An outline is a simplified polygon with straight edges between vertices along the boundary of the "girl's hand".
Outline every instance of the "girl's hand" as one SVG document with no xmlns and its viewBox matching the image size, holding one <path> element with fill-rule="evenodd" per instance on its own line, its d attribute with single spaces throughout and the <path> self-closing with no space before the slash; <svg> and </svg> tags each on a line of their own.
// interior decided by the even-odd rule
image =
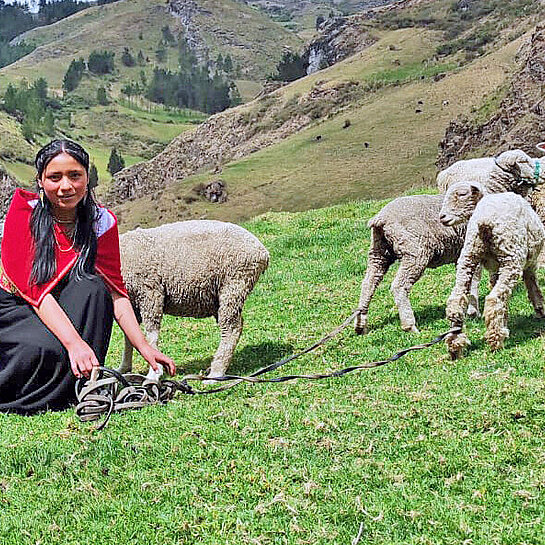
<svg viewBox="0 0 545 545">
<path fill-rule="evenodd" d="M 98 367 L 100 364 L 94 352 L 88 344 L 85 341 L 81 340 L 74 345 L 75 346 L 69 348 L 68 351 L 72 373 L 78 378 L 84 376 L 89 379 L 93 367 Z"/>
<path fill-rule="evenodd" d="M 149 364 L 155 372 L 159 372 L 159 365 L 165 368 L 170 376 L 173 376 L 176 372 L 176 368 L 175 363 L 172 359 L 150 345 L 149 344 L 140 350 L 140 353 L 142 356 Z"/>
</svg>

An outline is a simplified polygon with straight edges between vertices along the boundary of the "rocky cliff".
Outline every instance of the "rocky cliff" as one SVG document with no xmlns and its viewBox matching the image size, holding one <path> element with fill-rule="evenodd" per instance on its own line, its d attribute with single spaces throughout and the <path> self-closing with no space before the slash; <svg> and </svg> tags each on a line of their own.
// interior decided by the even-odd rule
<svg viewBox="0 0 545 545">
<path fill-rule="evenodd" d="M 326 20 L 320 27 L 320 35 L 312 41 L 306 49 L 304 54 L 308 60 L 307 74 L 313 73 L 321 69 L 332 65 L 366 48 L 374 43 L 376 39 L 369 31 L 365 24 L 368 19 L 367 15 L 359 15 L 348 17 L 337 17 Z"/>
<path fill-rule="evenodd" d="M 171 13 L 178 18 L 185 31 L 185 38 L 188 45 L 195 54 L 200 63 L 206 60 L 209 52 L 205 42 L 201 35 L 198 24 L 195 21 L 195 16 L 199 14 L 207 14 L 208 12 L 193 0 L 168 0 L 168 6 Z"/>
<path fill-rule="evenodd" d="M 494 153 L 510 148 L 520 148 L 532 155 L 537 155 L 535 145 L 539 142 L 545 140 L 545 100 L 543 93 L 545 82 L 545 24 L 541 24 L 535 30 L 529 39 L 521 48 L 518 55 L 520 67 L 511 80 L 510 84 L 504 89 L 498 90 L 496 96 L 490 97 L 489 102 L 483 105 L 481 112 L 477 112 L 476 118 L 462 118 L 451 122 L 441 143 L 437 162 L 438 168 L 443 168 L 464 157 L 478 150 L 483 153 Z M 492 110 L 493 114 L 485 115 L 487 110 Z"/>
</svg>

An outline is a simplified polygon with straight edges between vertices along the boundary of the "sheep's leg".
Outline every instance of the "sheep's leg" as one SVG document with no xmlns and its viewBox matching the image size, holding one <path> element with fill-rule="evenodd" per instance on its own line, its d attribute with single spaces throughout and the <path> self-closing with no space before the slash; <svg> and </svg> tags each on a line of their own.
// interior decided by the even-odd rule
<svg viewBox="0 0 545 545">
<path fill-rule="evenodd" d="M 523 272 L 523 276 L 526 287 L 528 294 L 529 299 L 532 304 L 536 314 L 537 318 L 545 318 L 544 302 L 543 295 L 541 291 L 537 282 L 534 269 L 528 269 Z"/>
<path fill-rule="evenodd" d="M 165 296 L 162 290 L 158 289 L 140 294 L 139 303 L 138 307 L 140 311 L 142 319 L 142 325 L 144 329 L 146 338 L 150 345 L 155 348 L 158 348 L 158 342 L 162 317 L 164 308 Z M 150 367 L 146 376 L 149 380 L 158 381 L 163 373 L 163 368 L 160 364 L 157 372 Z"/>
<path fill-rule="evenodd" d="M 485 339 L 493 351 L 502 348 L 505 340 L 509 335 L 509 329 L 507 328 L 508 306 L 508 301 L 516 283 L 521 276 L 523 272 L 520 266 L 511 263 L 499 269 L 496 283 L 489 295 L 485 299 L 484 314 L 484 318 L 486 326 Z"/>
<path fill-rule="evenodd" d="M 497 282 L 498 276 L 498 266 L 500 266 L 496 263 L 489 263 L 488 266 L 489 278 L 489 282 L 490 290 L 492 290 L 495 286 Z"/>
<path fill-rule="evenodd" d="M 219 320 L 219 324 L 221 335 L 221 340 L 210 367 L 208 377 L 212 378 L 214 377 L 223 376 L 226 372 L 234 354 L 235 349 L 242 332 L 243 322 L 241 314 L 235 319 L 231 318 L 226 323 L 222 323 L 223 321 L 220 314 Z"/>
<path fill-rule="evenodd" d="M 242 312 L 245 299 L 251 288 L 248 284 L 248 279 L 244 278 L 242 279 L 233 279 L 228 285 L 224 286 L 219 297 L 219 305 L 217 317 L 218 325 L 220 329 L 221 339 L 217 350 L 213 358 L 208 376 L 211 378 L 224 375 L 227 370 L 235 351 L 236 346 L 242 332 L 243 325 Z"/>
<path fill-rule="evenodd" d="M 368 313 L 369 305 L 375 291 L 387 272 L 394 260 L 393 256 L 388 251 L 386 247 L 375 241 L 380 235 L 376 236 L 374 234 L 371 248 L 368 255 L 368 260 L 366 273 L 361 285 L 361 291 L 358 309 L 361 311 L 356 317 L 354 322 L 354 326 L 356 334 L 367 334 L 367 329 Z"/>
<path fill-rule="evenodd" d="M 456 283 L 447 301 L 446 310 L 446 316 L 449 321 L 452 328 L 463 327 L 465 317 L 469 302 L 469 298 L 468 294 L 470 290 L 480 263 L 471 250 L 465 254 L 463 252 L 457 264 L 456 277 Z M 450 355 L 453 360 L 457 359 L 462 356 L 464 348 L 470 344 L 469 340 L 464 333 L 449 335 L 445 340 Z"/>
<path fill-rule="evenodd" d="M 414 313 L 410 304 L 409 295 L 410 291 L 413 286 L 422 276 L 426 268 L 427 261 L 423 262 L 419 262 L 412 258 L 403 257 L 401 260 L 398 271 L 391 286 L 391 291 L 393 295 L 395 303 L 398 309 L 402 330 L 418 333 Z"/>
<path fill-rule="evenodd" d="M 468 301 L 467 316 L 475 319 L 480 317 L 479 304 L 479 285 L 481 277 L 482 271 L 482 265 L 479 265 L 476 269 L 471 281 L 469 298 Z"/>
<path fill-rule="evenodd" d="M 157 349 L 158 347 L 158 340 L 159 336 L 160 324 L 155 329 L 151 328 L 150 329 L 146 328 L 146 337 L 148 341 L 151 346 Z M 146 378 L 153 381 L 158 381 L 161 376 L 163 375 L 164 371 L 163 367 L 159 363 L 158 367 L 158 371 L 154 371 L 152 367 L 149 368 Z"/>
<path fill-rule="evenodd" d="M 122 363 L 118 370 L 121 373 L 130 373 L 132 370 L 132 365 L 133 347 L 125 334 L 125 342 L 123 356 Z"/>
</svg>

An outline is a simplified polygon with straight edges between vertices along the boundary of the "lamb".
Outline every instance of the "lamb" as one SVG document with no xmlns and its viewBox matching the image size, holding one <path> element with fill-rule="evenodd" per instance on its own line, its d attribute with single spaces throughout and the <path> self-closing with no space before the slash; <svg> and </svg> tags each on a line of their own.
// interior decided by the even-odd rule
<svg viewBox="0 0 545 545">
<path fill-rule="evenodd" d="M 356 334 L 367 333 L 368 312 L 370 301 L 375 291 L 390 267 L 395 261 L 400 260 L 399 269 L 391 286 L 403 330 L 417 333 L 416 321 L 409 299 L 410 290 L 423 274 L 426 268 L 435 268 L 448 263 L 455 263 L 463 246 L 466 225 L 447 227 L 438 220 L 444 195 L 417 195 L 398 198 L 390 202 L 368 222 L 371 233 L 371 243 L 368 255 L 367 270 L 361 285 L 361 292 L 359 306 L 360 313 L 356 316 L 354 323 Z M 471 289 L 473 295 L 468 313 L 472 316 L 478 316 L 478 276 Z"/>
<path fill-rule="evenodd" d="M 457 266 L 455 285 L 447 302 L 446 313 L 452 327 L 462 327 L 471 283 L 476 269 L 482 264 L 489 270 L 492 288 L 485 300 L 484 313 L 486 328 L 485 338 L 492 350 L 500 349 L 509 334 L 507 326 L 507 304 L 516 282 L 522 275 L 531 302 L 538 317 L 544 317 L 544 300 L 536 279 L 537 261 L 545 241 L 545 229 L 539 217 L 524 198 L 512 192 L 488 194 L 481 184 L 473 182 L 459 182 L 449 187 L 444 199 L 440 217 L 443 224 L 452 227 L 469 219 L 465 240 Z M 464 333 L 450 335 L 445 341 L 452 359 L 460 357 L 470 342 Z"/>
<path fill-rule="evenodd" d="M 441 193 L 445 193 L 450 186 L 454 183 L 467 180 L 471 180 L 481 183 L 489 193 L 514 192 L 527 197 L 535 186 L 545 183 L 545 169 L 542 169 L 541 161 L 530 157 L 524 152 L 520 150 L 508 150 L 495 157 L 489 157 L 465 160 L 460 160 L 438 174 L 436 179 L 438 188 Z"/>
<path fill-rule="evenodd" d="M 162 316 L 166 313 L 171 315 L 200 318 L 214 316 L 221 331 L 221 340 L 210 367 L 209 378 L 225 375 L 242 331 L 242 310 L 246 299 L 269 262 L 269 252 L 254 235 L 237 225 L 218 221 L 196 220 L 166 224 L 152 229 L 138 229 L 123 234 L 120 238 L 122 271 L 130 299 L 152 345 L 157 346 Z M 132 347 L 127 339 L 120 372 L 129 372 L 132 367 Z M 154 379 L 159 378 L 150 370 L 148 377 Z"/>
</svg>

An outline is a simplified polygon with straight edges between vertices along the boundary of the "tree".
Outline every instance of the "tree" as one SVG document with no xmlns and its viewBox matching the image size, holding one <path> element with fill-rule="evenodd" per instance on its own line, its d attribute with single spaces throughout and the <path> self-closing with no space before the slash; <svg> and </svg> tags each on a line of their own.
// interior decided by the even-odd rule
<svg viewBox="0 0 545 545">
<path fill-rule="evenodd" d="M 8 113 L 12 115 L 16 113 L 17 109 L 17 91 L 15 86 L 10 83 L 7 87 L 6 91 L 4 95 L 4 110 Z"/>
<path fill-rule="evenodd" d="M 48 84 L 46 80 L 42 77 L 38 78 L 33 84 L 32 88 L 35 92 L 37 97 L 43 100 L 47 99 L 48 91 Z"/>
<path fill-rule="evenodd" d="M 146 61 L 144 56 L 142 50 L 139 50 L 139 52 L 137 56 L 137 61 L 138 65 L 143 66 L 146 64 Z"/>
<path fill-rule="evenodd" d="M 53 113 L 49 108 L 45 114 L 42 122 L 43 126 L 43 132 L 49 136 L 54 136 L 55 132 L 55 121 Z"/>
<path fill-rule="evenodd" d="M 128 47 L 125 47 L 122 54 L 121 59 L 122 63 L 127 67 L 131 67 L 135 66 L 136 62 Z"/>
<path fill-rule="evenodd" d="M 113 148 L 110 155 L 109 161 L 107 167 L 108 172 L 113 176 L 125 167 L 125 162 L 121 154 L 117 152 L 116 148 Z"/>
<path fill-rule="evenodd" d="M 83 76 L 85 69 L 85 62 L 82 57 L 78 60 L 72 60 L 64 76 L 63 81 L 63 90 L 66 92 L 71 92 L 77 88 Z"/>
<path fill-rule="evenodd" d="M 98 172 L 96 167 L 94 163 L 91 163 L 89 170 L 89 189 L 94 189 L 98 184 Z"/>
<path fill-rule="evenodd" d="M 274 80 L 291 82 L 306 75 L 307 64 L 302 56 L 299 55 L 290 51 L 286 51 L 277 66 L 277 74 L 272 77 Z"/>
<path fill-rule="evenodd" d="M 104 106 L 109 104 L 109 102 L 106 90 L 104 86 L 102 86 L 97 89 L 97 100 L 98 104 L 103 105 L 105 105 Z"/>
<path fill-rule="evenodd" d="M 99 75 L 111 73 L 113 72 L 115 68 L 114 61 L 115 53 L 107 50 L 101 51 L 93 50 L 89 56 L 88 63 L 88 67 L 90 71 L 94 73 Z"/>
<path fill-rule="evenodd" d="M 162 31 L 163 40 L 167 45 L 171 45 L 176 43 L 176 39 L 172 33 L 168 25 L 166 25 L 161 29 Z"/>
<path fill-rule="evenodd" d="M 166 61 L 167 57 L 167 51 L 165 47 L 161 45 L 160 46 L 156 51 L 156 58 L 159 63 L 163 63 Z"/>
<path fill-rule="evenodd" d="M 223 62 L 223 71 L 227 74 L 232 72 L 233 68 L 233 64 L 230 55 L 226 55 Z"/>
</svg>

